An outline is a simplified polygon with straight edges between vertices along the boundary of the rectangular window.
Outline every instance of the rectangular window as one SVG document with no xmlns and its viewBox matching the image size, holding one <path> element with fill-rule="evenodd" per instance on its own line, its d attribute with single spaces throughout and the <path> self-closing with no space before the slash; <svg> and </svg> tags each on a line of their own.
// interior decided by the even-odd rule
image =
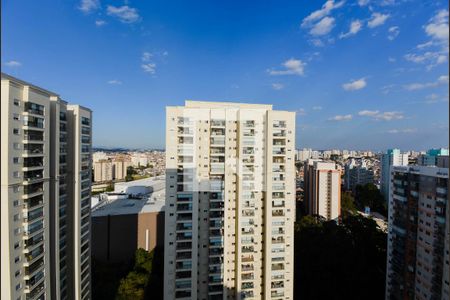
<svg viewBox="0 0 450 300">
<path fill-rule="evenodd" d="M 14 105 L 16 106 L 20 106 L 20 101 L 18 99 L 14 99 Z"/>
<path fill-rule="evenodd" d="M 16 113 L 14 113 L 13 116 L 13 120 L 17 120 L 16 121 L 20 120 L 20 115 Z"/>
<path fill-rule="evenodd" d="M 13 177 L 16 178 L 20 178 L 20 173 L 18 171 L 14 171 L 16 172 L 13 172 Z"/>
<path fill-rule="evenodd" d="M 13 143 L 13 148 L 16 150 L 20 150 L 20 144 L 18 143 Z"/>
<path fill-rule="evenodd" d="M 13 128 L 13 134 L 18 135 L 20 134 L 20 130 L 17 128 Z"/>
<path fill-rule="evenodd" d="M 19 162 L 19 158 L 17 157 L 13 157 L 13 162 L 14 164 L 18 164 Z"/>
</svg>

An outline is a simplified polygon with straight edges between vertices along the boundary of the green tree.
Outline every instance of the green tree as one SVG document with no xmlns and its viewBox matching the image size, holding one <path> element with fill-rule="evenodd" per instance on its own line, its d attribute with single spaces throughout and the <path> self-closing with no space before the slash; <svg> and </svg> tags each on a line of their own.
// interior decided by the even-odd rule
<svg viewBox="0 0 450 300">
<path fill-rule="evenodd" d="M 359 209 L 363 210 L 365 206 L 369 206 L 373 212 L 375 211 L 387 217 L 387 207 L 386 202 L 378 188 L 374 184 L 370 183 L 362 186 L 360 185 L 356 186 L 355 193 L 355 199 L 356 204 Z"/>
<path fill-rule="evenodd" d="M 386 234 L 381 231 L 373 220 L 357 215 L 350 215 L 339 224 L 333 221 L 328 221 L 318 218 L 310 218 L 304 217 L 295 228 L 295 240 L 294 274 L 295 288 L 294 293 L 295 299 L 384 299 L 385 285 L 386 250 Z"/>
<path fill-rule="evenodd" d="M 354 214 L 356 211 L 356 207 L 354 201 L 355 201 L 351 194 L 346 192 L 343 192 L 341 196 L 341 214 L 343 218 L 345 218 L 349 215 Z"/>
</svg>

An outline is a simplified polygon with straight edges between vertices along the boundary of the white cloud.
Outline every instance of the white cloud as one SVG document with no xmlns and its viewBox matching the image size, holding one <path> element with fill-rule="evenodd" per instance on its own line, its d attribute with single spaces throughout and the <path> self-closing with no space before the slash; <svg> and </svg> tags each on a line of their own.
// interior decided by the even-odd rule
<svg viewBox="0 0 450 300">
<path fill-rule="evenodd" d="M 381 112 L 378 110 L 364 110 L 359 112 L 358 111 L 358 115 L 371 118 L 378 121 L 383 120 L 383 121 L 387 121 L 403 119 L 404 117 L 403 113 L 402 112 L 394 111 Z"/>
<path fill-rule="evenodd" d="M 306 113 L 305 109 L 301 108 L 296 111 L 297 115 L 302 116 L 306 115 Z"/>
<path fill-rule="evenodd" d="M 309 41 L 315 46 L 318 47 L 323 47 L 324 45 L 324 43 L 319 39 L 313 39 Z"/>
<path fill-rule="evenodd" d="M 99 0 L 81 0 L 81 2 L 78 8 L 85 13 L 89 13 L 93 11 L 98 9 L 100 7 L 100 3 Z"/>
<path fill-rule="evenodd" d="M 312 109 L 318 111 L 318 110 L 322 110 L 323 109 L 322 106 L 313 106 Z"/>
<path fill-rule="evenodd" d="M 123 23 L 133 23 L 139 21 L 140 17 L 138 13 L 137 9 L 130 7 L 126 5 L 120 7 L 116 7 L 111 5 L 108 5 L 107 10 L 107 15 L 111 16 L 116 17 Z"/>
<path fill-rule="evenodd" d="M 447 84 L 448 86 L 449 80 L 449 76 L 447 75 L 441 75 L 437 80 L 433 82 L 421 83 L 415 83 L 409 84 L 404 86 L 405 89 L 410 91 L 419 90 L 427 88 L 432 88 Z"/>
<path fill-rule="evenodd" d="M 113 80 L 109 80 L 107 83 L 109 84 L 116 85 L 120 85 L 123 83 L 119 80 L 115 79 Z"/>
<path fill-rule="evenodd" d="M 441 96 L 437 94 L 433 93 L 427 96 L 426 95 L 426 100 L 423 102 L 427 104 L 432 104 L 444 102 L 449 102 L 449 96 Z"/>
<path fill-rule="evenodd" d="M 344 1 L 339 1 L 341 2 L 336 3 L 332 0 L 328 0 L 322 7 L 322 8 L 313 12 L 309 15 L 303 19 L 301 26 L 304 27 L 308 27 L 312 25 L 312 23 L 330 14 L 332 10 L 336 9 L 344 5 Z"/>
<path fill-rule="evenodd" d="M 268 71 L 270 75 L 304 75 L 304 69 L 306 65 L 307 64 L 303 62 L 299 59 L 297 59 L 291 58 L 283 63 L 282 65 L 283 65 L 285 69 L 281 70 L 276 70 L 270 69 L 266 71 Z"/>
<path fill-rule="evenodd" d="M 388 39 L 392 41 L 393 40 L 399 35 L 400 31 L 398 26 L 393 26 L 388 29 Z"/>
<path fill-rule="evenodd" d="M 358 0 L 358 5 L 361 6 L 365 6 L 369 4 L 369 0 Z"/>
<path fill-rule="evenodd" d="M 408 133 L 416 133 L 417 131 L 417 129 L 415 128 L 408 128 L 404 129 L 393 129 L 386 131 L 391 134 Z"/>
<path fill-rule="evenodd" d="M 391 64 L 392 63 L 396 62 L 396 59 L 392 57 L 389 57 L 388 60 Z"/>
<path fill-rule="evenodd" d="M 353 118 L 351 114 L 346 114 L 348 115 L 337 115 L 333 117 L 328 119 L 330 121 L 349 121 L 353 119 L 351 118 Z"/>
<path fill-rule="evenodd" d="M 280 83 L 272 83 L 272 88 L 275 90 L 280 90 L 284 88 L 284 85 Z"/>
<path fill-rule="evenodd" d="M 147 62 L 150 61 L 151 57 L 153 57 L 153 54 L 149 52 L 143 52 L 141 59 L 143 62 Z"/>
<path fill-rule="evenodd" d="M 145 73 L 146 72 L 151 74 L 155 74 L 156 72 L 156 64 L 154 63 L 143 63 L 145 64 L 141 64 L 141 66 Z"/>
<path fill-rule="evenodd" d="M 360 78 L 362 79 L 355 80 L 348 83 L 343 84 L 342 86 L 344 90 L 349 91 L 353 91 L 363 89 L 367 84 L 365 78 Z"/>
<path fill-rule="evenodd" d="M 364 110 L 359 112 L 358 111 L 358 115 L 363 116 L 375 116 L 380 113 L 379 112 L 378 110 L 373 111 L 369 110 Z"/>
<path fill-rule="evenodd" d="M 389 14 L 385 14 L 377 13 L 376 12 L 372 14 L 371 18 L 368 22 L 368 27 L 370 28 L 374 28 L 383 25 L 390 16 Z"/>
<path fill-rule="evenodd" d="M 103 20 L 96 20 L 95 23 L 96 26 L 100 27 L 106 25 L 106 22 Z"/>
<path fill-rule="evenodd" d="M 350 25 L 349 31 L 346 33 L 345 34 L 343 33 L 338 37 L 340 38 L 346 38 L 353 35 L 357 34 L 362 28 L 362 22 L 359 20 L 354 20 L 356 21 L 352 21 Z"/>
<path fill-rule="evenodd" d="M 319 36 L 328 34 L 332 29 L 335 25 L 335 19 L 332 17 L 324 17 L 324 18 L 315 24 L 311 29 L 309 33 L 314 36 Z"/>
<path fill-rule="evenodd" d="M 9 61 L 3 64 L 9 67 L 19 67 L 23 64 L 21 62 L 13 60 Z"/>
<path fill-rule="evenodd" d="M 438 11 L 437 13 L 430 21 L 425 27 L 425 32 L 433 39 L 441 41 L 448 43 L 449 39 L 449 15 L 448 10 L 443 10 Z"/>
</svg>

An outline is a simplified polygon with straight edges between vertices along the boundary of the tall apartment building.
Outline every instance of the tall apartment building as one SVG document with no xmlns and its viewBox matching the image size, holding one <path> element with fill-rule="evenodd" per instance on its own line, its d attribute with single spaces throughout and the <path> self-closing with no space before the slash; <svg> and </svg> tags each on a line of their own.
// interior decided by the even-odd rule
<svg viewBox="0 0 450 300">
<path fill-rule="evenodd" d="M 309 215 L 319 215 L 329 220 L 333 220 L 338 221 L 340 215 L 341 195 L 341 172 L 336 169 L 336 164 L 332 162 L 326 162 L 318 160 L 309 159 L 305 165 L 304 170 L 304 198 L 306 210 Z"/>
<path fill-rule="evenodd" d="M 408 166 L 408 154 L 402 154 L 399 149 L 389 149 L 386 153 L 381 156 L 381 187 L 380 185 L 381 192 L 385 200 L 388 201 L 389 199 L 390 177 L 391 174 L 390 171 L 391 166 Z"/>
<path fill-rule="evenodd" d="M 449 153 L 448 149 L 444 149 L 443 148 L 439 149 L 431 149 L 426 152 L 426 154 L 420 155 L 417 158 L 417 163 L 418 165 L 431 166 L 437 165 L 438 161 L 438 159 L 444 156 L 444 157 L 448 157 Z"/>
<path fill-rule="evenodd" d="M 164 300 L 175 299 L 293 299 L 293 227 L 295 216 L 295 113 L 273 110 L 271 105 L 186 101 L 185 106 L 167 107 L 166 124 L 166 188 Z"/>
<path fill-rule="evenodd" d="M 370 183 L 374 183 L 374 174 L 373 169 L 369 168 L 365 160 L 363 159 L 355 159 L 353 157 L 345 167 L 345 186 L 347 190 L 351 190 L 355 189 L 357 185 L 365 185 Z"/>
<path fill-rule="evenodd" d="M 434 166 L 394 166 L 391 170 L 391 185 L 389 201 L 389 223 L 387 259 L 386 299 L 450 299 L 449 284 L 449 228 L 450 212 L 448 202 L 448 169 Z"/>
<path fill-rule="evenodd" d="M 126 178 L 127 172 L 127 167 L 131 166 L 131 162 L 123 159 L 102 159 L 94 163 L 94 182 L 106 182 L 116 180 L 122 180 Z"/>
<path fill-rule="evenodd" d="M 90 299 L 90 198 L 91 176 L 91 111 L 78 105 L 69 105 L 54 93 L 2 73 L 1 90 L 1 164 L 1 299 Z"/>
</svg>

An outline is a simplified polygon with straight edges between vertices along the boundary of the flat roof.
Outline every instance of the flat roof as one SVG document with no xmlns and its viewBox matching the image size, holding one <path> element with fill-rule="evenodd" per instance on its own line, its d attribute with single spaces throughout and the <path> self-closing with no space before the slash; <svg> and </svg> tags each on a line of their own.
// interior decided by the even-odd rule
<svg viewBox="0 0 450 300">
<path fill-rule="evenodd" d="M 148 194 L 143 195 L 142 199 L 128 199 L 130 198 L 123 199 L 105 200 L 101 202 L 92 209 L 92 217 L 101 217 L 111 215 L 122 215 L 146 213 L 153 213 L 160 212 L 165 210 L 165 176 L 161 176 L 156 178 L 149 178 L 127 182 L 119 183 L 129 187 L 134 186 L 149 186 L 153 187 L 153 191 Z"/>
<path fill-rule="evenodd" d="M 158 186 L 162 183 L 166 184 L 165 183 L 165 177 L 163 174 L 162 176 L 150 177 L 142 179 L 125 182 L 119 182 L 115 183 L 115 189 L 116 191 L 116 186 L 119 187 L 126 187 L 139 186 L 154 187 L 155 185 L 159 185 Z"/>
</svg>

